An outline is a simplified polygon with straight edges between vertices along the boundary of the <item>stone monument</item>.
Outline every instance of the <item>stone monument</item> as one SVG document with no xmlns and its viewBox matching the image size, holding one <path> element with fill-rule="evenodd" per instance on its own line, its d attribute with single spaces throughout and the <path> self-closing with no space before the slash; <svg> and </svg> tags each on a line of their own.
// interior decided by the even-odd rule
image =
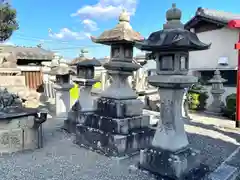
<svg viewBox="0 0 240 180">
<path fill-rule="evenodd" d="M 224 103 L 221 98 L 222 98 L 222 96 L 225 91 L 224 86 L 223 88 L 223 83 L 228 81 L 222 78 L 219 70 L 216 70 L 214 73 L 214 74 L 213 78 L 208 81 L 208 82 L 212 84 L 212 86 L 211 93 L 213 98 L 213 102 L 211 104 L 207 109 L 206 113 L 214 114 L 216 115 L 220 115 L 222 114 L 222 110 L 224 106 Z"/>
<path fill-rule="evenodd" d="M 56 114 L 56 118 L 64 120 L 66 120 L 68 116 L 68 113 L 71 107 L 70 96 L 70 90 L 73 86 L 74 85 L 70 84 L 70 74 L 74 74 L 74 70 L 67 66 L 68 65 L 60 65 L 52 68 L 50 72 L 49 73 L 50 75 L 54 75 L 56 76 L 55 83 L 53 87 L 55 90 L 55 96 Z"/>
<path fill-rule="evenodd" d="M 188 139 L 184 128 L 184 124 L 182 114 L 182 101 L 185 88 L 198 81 L 196 77 L 187 75 L 189 63 L 189 51 L 206 50 L 211 46 L 200 42 L 196 34 L 184 29 L 184 26 L 181 22 L 181 11 L 173 4 L 172 8 L 166 12 L 167 23 L 163 25 L 163 30 L 152 33 L 147 40 L 140 42 L 136 42 L 135 46 L 142 50 L 151 51 L 155 57 L 157 64 L 157 75 L 150 76 L 148 80 L 151 85 L 158 87 L 160 98 L 160 123 L 159 123 L 150 148 L 140 151 L 140 161 L 139 166 L 144 169 L 149 170 L 150 172 L 175 179 L 194 179 L 193 175 L 197 176 L 199 171 L 204 174 L 206 168 L 200 168 L 203 166 L 199 164 L 199 153 L 189 147 Z"/>
<path fill-rule="evenodd" d="M 89 59 L 82 57 L 82 59 L 76 64 L 77 68 L 77 76 L 72 78 L 73 81 L 79 86 L 80 90 L 79 95 L 80 93 L 80 98 L 76 101 L 68 115 L 68 119 L 64 121 L 64 129 L 71 133 L 75 133 L 76 127 L 76 123 L 80 123 L 81 125 L 84 121 L 85 123 L 85 118 L 91 118 L 94 113 L 95 113 L 96 109 L 94 105 L 94 100 L 91 94 L 92 86 L 98 81 L 94 79 L 94 67 L 101 66 L 101 63 L 95 59 Z"/>
<path fill-rule="evenodd" d="M 135 32 L 132 28 L 129 22 L 130 18 L 127 12 L 123 11 L 119 17 L 119 22 L 115 28 L 104 32 L 97 38 L 92 37 L 93 42 L 111 46 L 111 60 L 103 65 L 106 70 L 107 68 L 108 74 L 112 77 L 112 81 L 109 87 L 102 92 L 96 103 L 97 110 L 92 118 L 85 118 L 85 122 L 77 125 L 76 132 L 76 143 L 84 147 L 96 150 L 108 156 L 115 156 L 117 157 L 126 155 L 130 155 L 137 152 L 139 149 L 147 147 L 151 141 L 155 130 L 149 127 L 149 117 L 142 114 L 143 104 L 141 100 L 137 99 L 137 95 L 134 90 L 131 89 L 127 78 L 132 75 L 133 72 L 140 68 L 140 65 L 133 63 L 133 47 L 134 41 L 142 39 L 139 33 Z"/>
</svg>

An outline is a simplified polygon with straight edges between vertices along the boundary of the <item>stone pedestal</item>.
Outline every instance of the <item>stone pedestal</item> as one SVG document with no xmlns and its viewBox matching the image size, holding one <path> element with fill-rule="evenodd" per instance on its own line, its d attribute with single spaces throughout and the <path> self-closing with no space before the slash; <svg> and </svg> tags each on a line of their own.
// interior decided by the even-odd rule
<svg viewBox="0 0 240 180">
<path fill-rule="evenodd" d="M 201 164 L 201 157 L 198 151 L 196 151 L 190 148 L 184 149 L 177 152 L 166 151 L 166 150 L 159 148 L 153 147 L 148 148 L 150 149 L 141 150 L 140 153 L 140 168 L 143 168 L 148 170 L 155 174 L 161 174 L 161 177 L 166 177 L 174 179 L 180 179 L 184 180 L 186 179 L 193 180 L 197 180 L 201 179 L 203 175 L 209 172 L 209 168 L 203 164 Z"/>
<path fill-rule="evenodd" d="M 84 147 L 88 147 L 104 154 L 108 156 L 119 156 L 130 155 L 136 153 L 140 149 L 147 147 L 151 141 L 155 131 L 155 129 L 149 127 L 150 124 L 148 116 L 143 116 L 142 114 L 143 104 L 140 99 L 136 99 L 136 94 L 130 87 L 127 80 L 127 73 L 114 71 L 109 71 L 113 78 L 113 82 L 107 90 L 103 92 L 101 96 L 96 102 L 96 113 L 86 113 L 82 115 L 81 123 L 77 125 L 76 139 L 76 143 Z"/>
<path fill-rule="evenodd" d="M 227 81 L 221 77 L 219 69 L 214 72 L 214 74 L 213 78 L 209 80 L 209 83 L 212 83 L 212 87 L 211 92 L 213 99 L 213 101 L 207 109 L 206 113 L 217 115 L 221 115 L 224 107 L 225 106 L 223 101 L 222 100 L 222 96 L 225 91 L 225 89 L 223 87 L 223 83 Z"/>
<path fill-rule="evenodd" d="M 95 112 L 96 108 L 94 102 L 94 100 L 91 94 L 92 85 L 96 83 L 97 81 L 93 79 L 86 79 L 74 78 L 73 81 L 79 85 L 80 89 L 80 96 L 71 109 L 68 114 L 68 118 L 64 121 L 64 128 L 67 132 L 71 133 L 75 133 L 76 131 L 76 125 L 79 123 L 83 124 L 85 116 L 89 114 L 93 114 Z"/>
<path fill-rule="evenodd" d="M 66 120 L 68 116 L 68 113 L 71 107 L 70 93 L 70 89 L 74 86 L 71 84 L 65 84 L 59 85 L 61 84 L 55 84 L 54 87 L 56 95 L 55 96 L 56 114 L 56 118 L 64 120 Z"/>
</svg>

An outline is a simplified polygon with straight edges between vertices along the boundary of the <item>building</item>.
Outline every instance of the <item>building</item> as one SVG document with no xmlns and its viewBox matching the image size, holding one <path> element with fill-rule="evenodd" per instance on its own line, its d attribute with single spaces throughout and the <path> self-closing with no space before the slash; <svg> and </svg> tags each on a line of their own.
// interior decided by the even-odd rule
<svg viewBox="0 0 240 180">
<path fill-rule="evenodd" d="M 53 59 L 54 55 L 54 53 L 50 51 L 44 49 L 38 46 L 39 47 L 28 47 L 16 46 L 4 45 L 0 45 L 0 68 L 1 74 L 4 74 L 4 72 L 19 71 L 20 74 L 26 77 L 25 78 L 26 86 L 27 86 L 32 89 L 36 89 L 37 90 L 42 84 L 43 83 L 42 78 L 42 63 L 45 62 L 49 62 Z"/>
<path fill-rule="evenodd" d="M 219 69 L 223 77 L 229 81 L 225 84 L 228 86 L 236 86 L 236 72 L 238 55 L 236 50 L 234 48 L 234 44 L 238 41 L 239 35 L 237 30 L 229 29 L 227 26 L 228 22 L 233 19 L 240 19 L 240 14 L 234 14 L 221 11 L 207 9 L 205 8 L 198 8 L 194 17 L 188 21 L 185 25 L 185 29 L 195 32 L 201 40 L 205 43 L 210 43 L 212 44 L 209 50 L 206 50 L 202 52 L 190 52 L 190 58 L 191 60 L 189 66 L 190 70 L 196 75 L 199 76 L 201 81 L 205 83 L 212 77 L 215 69 Z"/>
</svg>

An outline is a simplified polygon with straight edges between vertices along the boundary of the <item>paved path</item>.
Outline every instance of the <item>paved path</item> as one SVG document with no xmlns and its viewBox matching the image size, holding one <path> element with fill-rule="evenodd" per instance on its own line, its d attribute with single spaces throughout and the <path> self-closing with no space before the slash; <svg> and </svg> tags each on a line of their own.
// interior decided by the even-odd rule
<svg viewBox="0 0 240 180">
<path fill-rule="evenodd" d="M 145 172 L 134 170 L 133 166 L 136 162 L 136 158 L 124 160 L 120 161 L 116 159 L 111 159 L 79 147 L 72 143 L 73 138 L 67 134 L 60 130 L 61 122 L 51 119 L 45 123 L 45 143 L 44 148 L 36 150 L 33 152 L 17 153 L 10 156 L 5 156 L 0 158 L 0 180 L 81 180 L 151 180 L 155 179 Z M 212 170 L 213 170 L 217 167 L 239 147 L 240 139 L 240 133 L 234 129 L 215 126 L 216 118 L 201 116 L 203 115 L 191 115 L 195 119 L 191 121 L 187 121 L 188 125 L 185 126 L 188 133 L 190 143 L 192 147 L 201 150 L 203 157 L 203 162 L 209 165 Z M 232 165 L 240 167 L 240 154 L 235 154 L 233 159 L 229 161 Z M 224 121 L 224 124 L 231 124 Z"/>
</svg>

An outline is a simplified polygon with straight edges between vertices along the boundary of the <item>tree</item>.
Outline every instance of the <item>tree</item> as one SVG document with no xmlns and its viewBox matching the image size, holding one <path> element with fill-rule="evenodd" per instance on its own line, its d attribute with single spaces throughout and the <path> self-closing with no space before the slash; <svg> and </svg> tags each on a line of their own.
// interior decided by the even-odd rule
<svg viewBox="0 0 240 180">
<path fill-rule="evenodd" d="M 18 23 L 16 19 L 16 10 L 11 7 L 9 3 L 5 3 L 1 2 L 0 5 L 0 42 L 3 42 L 10 38 L 14 31 L 18 29 L 19 27 Z"/>
</svg>

